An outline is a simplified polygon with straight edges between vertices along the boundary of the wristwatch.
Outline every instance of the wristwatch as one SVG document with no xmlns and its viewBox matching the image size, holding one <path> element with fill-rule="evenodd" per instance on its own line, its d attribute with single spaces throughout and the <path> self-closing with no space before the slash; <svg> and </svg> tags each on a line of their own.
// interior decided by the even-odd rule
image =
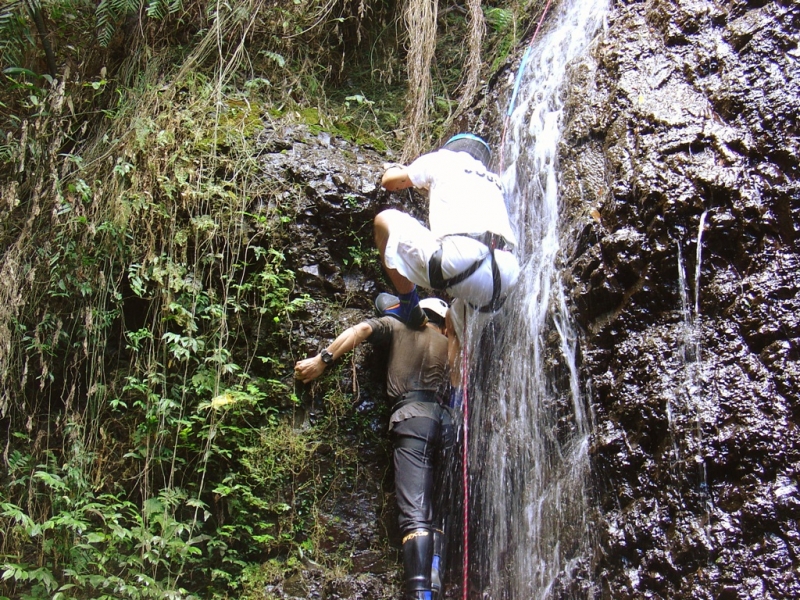
<svg viewBox="0 0 800 600">
<path fill-rule="evenodd" d="M 320 356 L 322 360 L 325 365 L 329 365 L 333 363 L 334 362 L 334 358 L 332 354 L 326 349 L 324 349 L 320 352 Z"/>
</svg>

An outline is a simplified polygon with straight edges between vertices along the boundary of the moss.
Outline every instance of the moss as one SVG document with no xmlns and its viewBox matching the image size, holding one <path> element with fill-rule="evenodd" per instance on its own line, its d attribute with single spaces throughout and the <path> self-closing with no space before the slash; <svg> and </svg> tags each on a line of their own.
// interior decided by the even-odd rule
<svg viewBox="0 0 800 600">
<path fill-rule="evenodd" d="M 495 53 L 490 69 L 491 72 L 495 72 L 505 64 L 511 52 L 515 47 L 518 42 L 517 37 L 513 31 L 509 31 L 504 35 L 496 45 Z"/>
<path fill-rule="evenodd" d="M 321 123 L 320 110 L 316 107 L 306 107 L 297 111 L 299 116 L 300 121 L 316 129 L 315 133 L 319 133 L 321 130 Z"/>
<path fill-rule="evenodd" d="M 263 128 L 263 124 L 260 115 L 263 109 L 259 103 L 251 102 L 236 98 L 226 98 L 218 115 L 208 115 L 215 120 L 216 126 L 202 129 L 208 134 L 195 141 L 195 151 L 202 153 L 209 152 L 215 145 L 218 149 L 236 144 L 236 140 L 243 138 L 251 138 Z M 187 119 L 192 123 L 195 122 L 191 119 Z"/>
</svg>

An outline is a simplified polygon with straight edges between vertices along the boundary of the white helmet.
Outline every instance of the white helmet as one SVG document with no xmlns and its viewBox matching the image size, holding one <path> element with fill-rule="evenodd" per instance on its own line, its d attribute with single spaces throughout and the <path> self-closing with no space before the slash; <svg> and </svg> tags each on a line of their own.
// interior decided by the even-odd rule
<svg viewBox="0 0 800 600">
<path fill-rule="evenodd" d="M 449 305 L 441 299 L 437 298 L 426 298 L 419 301 L 419 306 L 431 316 L 435 318 L 438 316 L 443 322 Z"/>
</svg>

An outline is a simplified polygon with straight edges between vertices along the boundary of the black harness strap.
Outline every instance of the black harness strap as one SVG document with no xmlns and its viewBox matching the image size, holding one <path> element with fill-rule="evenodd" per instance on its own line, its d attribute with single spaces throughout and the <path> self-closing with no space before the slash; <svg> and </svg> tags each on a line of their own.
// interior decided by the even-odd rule
<svg viewBox="0 0 800 600">
<path fill-rule="evenodd" d="M 423 390 L 410 390 L 402 395 L 393 405 L 391 411 L 393 413 L 407 405 L 414 402 L 431 402 L 429 403 L 437 402 L 437 395 L 435 391 Z"/>
<path fill-rule="evenodd" d="M 476 261 L 466 269 L 460 273 L 446 280 L 443 275 L 441 263 L 442 259 L 443 248 L 441 245 L 431 256 L 429 260 L 428 269 L 429 278 L 432 288 L 438 290 L 443 290 L 456 285 L 462 282 L 471 276 L 482 264 L 491 253 L 487 253 L 484 257 Z"/>
<path fill-rule="evenodd" d="M 502 285 L 500 272 L 494 254 L 494 248 L 490 249 L 492 261 L 493 294 L 489 303 L 482 307 L 476 307 L 470 303 L 473 309 L 483 313 L 494 312 L 500 309 L 503 305 L 505 303 L 506 297 L 501 297 L 501 289 Z"/>
<path fill-rule="evenodd" d="M 441 265 L 443 250 L 442 245 L 432 254 L 429 260 L 428 269 L 429 278 L 432 288 L 439 290 L 445 290 L 464 281 L 477 271 L 487 258 L 491 258 L 491 262 L 493 286 L 493 293 L 490 302 L 484 306 L 478 307 L 470 303 L 471 308 L 484 313 L 497 311 L 502 307 L 505 301 L 505 297 L 501 297 L 502 289 L 501 277 L 494 253 L 496 246 L 503 246 L 503 239 L 493 234 L 486 234 L 478 237 L 466 235 L 462 236 L 478 240 L 486 245 L 489 251 L 486 255 L 476 261 L 462 272 L 448 279 L 444 278 Z"/>
</svg>

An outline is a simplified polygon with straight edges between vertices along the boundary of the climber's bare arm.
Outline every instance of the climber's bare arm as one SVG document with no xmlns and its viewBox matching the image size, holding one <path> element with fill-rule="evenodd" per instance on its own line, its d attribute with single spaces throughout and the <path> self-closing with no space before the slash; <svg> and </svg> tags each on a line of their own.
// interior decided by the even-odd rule
<svg viewBox="0 0 800 600">
<path fill-rule="evenodd" d="M 413 185 L 408 175 L 406 166 L 400 165 L 388 165 L 382 177 L 381 184 L 383 188 L 389 191 L 395 191 L 405 189 L 411 187 Z"/>
</svg>

